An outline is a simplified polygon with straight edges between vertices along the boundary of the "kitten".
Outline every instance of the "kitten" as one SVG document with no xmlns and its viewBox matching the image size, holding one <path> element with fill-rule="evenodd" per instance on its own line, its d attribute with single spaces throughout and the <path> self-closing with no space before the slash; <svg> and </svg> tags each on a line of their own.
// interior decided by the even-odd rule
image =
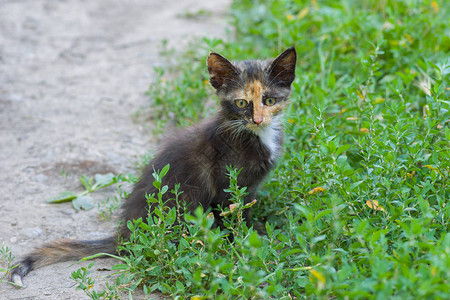
<svg viewBox="0 0 450 300">
<path fill-rule="evenodd" d="M 281 152 L 283 126 L 281 122 L 282 113 L 287 105 L 292 83 L 295 77 L 296 54 L 295 47 L 290 47 L 273 60 L 250 60 L 233 63 L 217 53 L 211 52 L 206 60 L 211 84 L 216 90 L 221 106 L 217 116 L 178 133 L 163 146 L 160 152 L 144 171 L 139 182 L 135 185 L 132 192 L 123 205 L 122 219 L 126 221 L 146 217 L 148 212 L 148 206 L 145 195 L 158 192 L 153 185 L 153 169 L 160 170 L 169 163 L 171 168 L 162 181 L 171 188 L 177 183 L 181 184 L 182 198 L 192 210 L 201 205 L 206 209 L 211 207 L 218 225 L 222 225 L 218 210 L 213 209 L 219 206 L 225 207 L 229 204 L 228 195 L 224 190 L 228 187 L 229 182 L 226 176 L 226 166 L 231 165 L 242 170 L 239 176 L 239 185 L 247 187 L 248 194 L 244 201 L 248 202 L 254 199 L 258 186 L 274 165 Z M 11 273 L 11 280 L 17 284 L 22 285 L 22 278 L 33 269 L 61 261 L 74 260 L 101 252 L 116 253 L 116 236 L 107 239 L 92 241 L 56 240 L 36 249 L 23 260 Z M 119 233 L 125 239 L 129 238 L 130 233 L 124 221 Z"/>
</svg>

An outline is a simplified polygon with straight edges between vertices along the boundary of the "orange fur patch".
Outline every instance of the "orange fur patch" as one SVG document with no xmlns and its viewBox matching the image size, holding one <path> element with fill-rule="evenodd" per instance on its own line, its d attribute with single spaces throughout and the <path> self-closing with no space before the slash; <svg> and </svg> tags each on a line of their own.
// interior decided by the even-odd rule
<svg viewBox="0 0 450 300">
<path fill-rule="evenodd" d="M 246 85 L 245 98 L 253 102 L 253 117 L 255 121 L 260 120 L 264 123 L 265 117 L 264 106 L 262 102 L 262 97 L 264 93 L 264 88 L 261 82 L 257 80 L 254 81 Z"/>
</svg>

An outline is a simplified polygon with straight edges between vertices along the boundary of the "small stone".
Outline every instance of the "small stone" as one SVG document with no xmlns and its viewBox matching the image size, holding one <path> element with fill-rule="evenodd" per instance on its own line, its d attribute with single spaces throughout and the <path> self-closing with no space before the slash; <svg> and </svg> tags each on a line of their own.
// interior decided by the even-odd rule
<svg viewBox="0 0 450 300">
<path fill-rule="evenodd" d="M 41 228 L 37 227 L 34 227 L 30 228 L 25 228 L 21 230 L 21 234 L 26 236 L 28 238 L 36 238 L 42 235 L 43 234 L 43 230 Z"/>
<path fill-rule="evenodd" d="M 67 209 L 61 212 L 64 214 L 68 216 L 72 216 L 74 214 L 74 210 L 71 208 L 72 209 Z"/>
<path fill-rule="evenodd" d="M 36 182 L 43 183 L 46 181 L 47 181 L 48 177 L 42 174 L 39 174 L 34 177 L 34 178 Z"/>
<path fill-rule="evenodd" d="M 10 237 L 10 242 L 13 244 L 17 242 L 17 237 L 12 237 L 11 239 Z"/>
</svg>

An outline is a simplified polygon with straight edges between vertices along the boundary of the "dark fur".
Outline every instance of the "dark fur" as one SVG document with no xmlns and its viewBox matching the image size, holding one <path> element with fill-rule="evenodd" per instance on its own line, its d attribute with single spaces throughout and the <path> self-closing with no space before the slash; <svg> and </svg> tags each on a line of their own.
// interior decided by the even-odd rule
<svg viewBox="0 0 450 300">
<path fill-rule="evenodd" d="M 269 97 L 276 98 L 279 105 L 287 101 L 295 74 L 296 53 L 294 48 L 289 48 L 274 60 L 260 61 L 246 61 L 233 64 L 217 53 L 210 53 L 207 62 L 211 85 L 216 89 L 221 105 L 219 113 L 213 118 L 193 127 L 180 132 L 168 141 L 162 148 L 160 152 L 144 171 L 139 182 L 135 185 L 133 191 L 123 206 L 122 218 L 124 221 L 119 234 L 126 240 L 129 236 L 129 231 L 126 226 L 126 221 L 141 218 L 146 219 L 148 206 L 145 195 L 157 192 L 152 183 L 154 170 L 160 170 L 169 163 L 171 168 L 162 181 L 171 188 L 177 183 L 181 183 L 182 200 L 188 204 L 190 209 L 194 209 L 201 204 L 205 209 L 212 208 L 219 226 L 221 221 L 215 208 L 219 206 L 226 207 L 229 203 L 228 194 L 223 191 L 229 184 L 226 174 L 226 166 L 231 165 L 242 170 L 238 178 L 240 186 L 246 186 L 249 194 L 244 201 L 248 202 L 254 199 L 258 186 L 273 166 L 278 153 L 273 153 L 255 132 L 244 127 L 252 123 L 255 101 L 250 101 L 246 108 L 238 108 L 234 103 L 240 93 L 254 81 L 265 87 L 262 99 Z M 106 253 L 116 253 L 116 239 L 112 237 L 107 239 L 96 241 L 83 241 L 61 240 L 55 241 L 35 250 L 23 260 L 12 272 L 11 279 L 18 284 L 22 284 L 22 278 L 33 269 L 57 262 L 75 260 L 101 252 Z M 282 125 L 277 123 L 272 129 L 275 134 L 275 144 L 282 145 Z M 275 152 L 281 151 L 278 146 Z"/>
</svg>

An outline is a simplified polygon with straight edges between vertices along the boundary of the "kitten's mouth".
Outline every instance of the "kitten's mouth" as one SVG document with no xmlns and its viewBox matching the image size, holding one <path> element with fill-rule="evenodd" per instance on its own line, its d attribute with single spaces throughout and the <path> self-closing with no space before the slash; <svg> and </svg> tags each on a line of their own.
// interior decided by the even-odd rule
<svg viewBox="0 0 450 300">
<path fill-rule="evenodd" d="M 249 123 L 245 126 L 249 129 L 254 132 L 257 132 L 265 128 L 269 124 L 265 123 L 256 124 L 250 123 Z"/>
</svg>

